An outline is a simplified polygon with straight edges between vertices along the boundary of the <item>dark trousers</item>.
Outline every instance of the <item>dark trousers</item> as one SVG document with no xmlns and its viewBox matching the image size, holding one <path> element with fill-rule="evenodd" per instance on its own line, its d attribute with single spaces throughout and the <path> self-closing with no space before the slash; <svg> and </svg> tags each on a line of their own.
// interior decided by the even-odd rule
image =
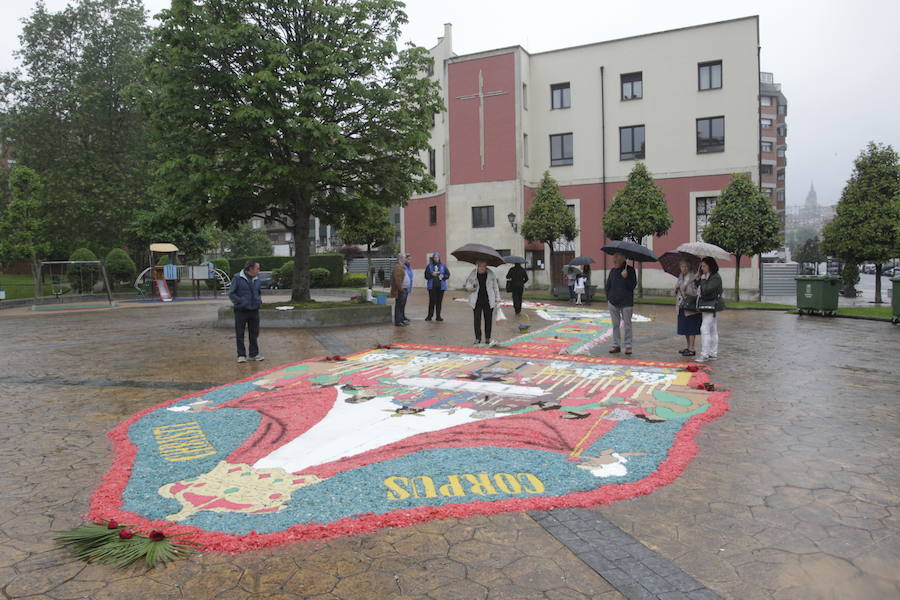
<svg viewBox="0 0 900 600">
<path fill-rule="evenodd" d="M 405 307 L 409 292 L 407 290 L 401 289 L 398 293 L 394 306 L 394 321 L 395 325 L 402 324 L 406 318 L 405 311 Z"/>
<path fill-rule="evenodd" d="M 511 287 L 511 292 L 512 298 L 515 314 L 520 314 L 522 305 L 522 300 L 524 291 L 524 287 Z"/>
<path fill-rule="evenodd" d="M 491 338 L 493 309 L 487 304 L 476 304 L 474 311 L 474 328 L 476 340 L 487 340 Z M 482 317 L 484 320 L 484 329 L 485 337 L 482 339 L 482 329 L 481 325 Z"/>
<path fill-rule="evenodd" d="M 429 289 L 429 302 L 427 318 L 431 319 L 434 314 L 437 318 L 441 318 L 442 299 L 444 294 L 444 290 L 438 289 Z"/>
<path fill-rule="evenodd" d="M 259 327 L 260 321 L 259 310 L 250 310 L 234 309 L 235 321 L 235 327 L 237 355 L 247 357 L 244 341 L 244 332 L 246 328 L 249 333 L 249 356 L 254 357 L 259 354 L 258 343 Z"/>
</svg>

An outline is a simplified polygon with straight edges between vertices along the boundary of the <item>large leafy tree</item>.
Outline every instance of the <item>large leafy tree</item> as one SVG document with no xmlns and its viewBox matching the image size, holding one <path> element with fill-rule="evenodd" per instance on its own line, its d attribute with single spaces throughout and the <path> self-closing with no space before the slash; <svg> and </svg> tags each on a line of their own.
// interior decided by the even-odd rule
<svg viewBox="0 0 900 600">
<path fill-rule="evenodd" d="M 604 232 L 607 238 L 632 241 L 640 244 L 643 238 L 650 235 L 660 236 L 667 233 L 672 224 L 673 220 L 665 201 L 665 195 L 653 180 L 644 163 L 638 162 L 630 172 L 628 182 L 618 193 L 604 216 L 603 222 Z M 638 296 L 643 297 L 641 262 L 638 274 Z"/>
<path fill-rule="evenodd" d="M 222 243 L 227 250 L 226 255 L 233 257 L 251 257 L 271 255 L 273 250 L 271 240 L 264 229 L 255 229 L 248 223 L 242 223 L 233 231 L 227 231 L 222 233 Z"/>
<path fill-rule="evenodd" d="M 159 147 L 165 159 L 158 173 L 166 194 L 202 218 L 212 218 L 226 228 L 257 214 L 282 223 L 294 233 L 296 253 L 292 291 L 293 301 L 309 300 L 309 219 L 315 215 L 332 224 L 363 200 L 386 206 L 405 202 L 412 194 L 434 190 L 434 183 L 419 155 L 428 149 L 432 115 L 444 109 L 437 84 L 424 75 L 432 59 L 418 46 L 398 50 L 397 42 L 406 17 L 398 0 L 208 0 L 200 4 L 189 0 L 173 0 L 172 8 L 161 13 L 148 63 L 149 92 L 146 105 L 154 123 Z"/>
<path fill-rule="evenodd" d="M 574 240 L 579 232 L 575 215 L 569 210 L 565 199 L 559 190 L 558 182 L 550 175 L 549 171 L 545 171 L 540 185 L 533 198 L 531 206 L 525 216 L 521 229 L 521 234 L 528 242 L 542 242 L 549 247 L 551 255 L 550 265 L 554 264 L 553 258 L 556 242 L 562 238 L 568 241 Z"/>
<path fill-rule="evenodd" d="M 32 168 L 42 177 L 43 192 L 53 207 L 46 216 L 54 232 L 52 243 L 55 255 L 66 256 L 80 244 L 104 251 L 123 243 L 125 225 L 130 222 L 135 210 L 147 204 L 146 191 L 151 179 L 147 121 L 134 101 L 133 87 L 141 84 L 143 55 L 150 37 L 141 0 L 76 0 L 58 13 L 49 12 L 41 1 L 24 23 L 17 54 L 21 69 L 3 76 L 6 111 L 2 130 L 19 162 Z"/>
<path fill-rule="evenodd" d="M 718 246 L 735 256 L 736 260 L 734 298 L 739 301 L 740 279 L 740 261 L 743 256 L 749 257 L 773 250 L 781 245 L 780 220 L 770 201 L 749 178 L 746 174 L 734 174 L 731 181 L 718 198 L 708 223 L 701 233 L 704 241 Z"/>
<path fill-rule="evenodd" d="M 7 189 L 2 190 L 4 196 L 8 196 L 9 200 L 0 216 L 0 263 L 7 264 L 26 259 L 30 263 L 35 284 L 35 297 L 39 296 L 41 284 L 40 260 L 46 257 L 50 249 L 47 221 L 46 216 L 47 211 L 42 200 L 42 183 L 36 172 L 26 167 L 14 167 L 6 178 Z"/>
<path fill-rule="evenodd" d="M 881 302 L 881 264 L 900 255 L 900 162 L 897 154 L 892 147 L 870 142 L 867 147 L 855 160 L 853 172 L 844 189 L 836 209 L 836 217 L 823 229 L 823 245 L 826 252 L 839 258 L 844 262 L 861 263 L 872 262 L 876 263 L 876 281 L 875 302 Z"/>
<path fill-rule="evenodd" d="M 394 237 L 394 227 L 389 217 L 388 210 L 383 206 L 372 203 L 364 203 L 357 206 L 356 212 L 344 216 L 338 229 L 341 240 L 346 243 L 366 246 L 367 268 L 366 274 L 367 288 L 373 287 L 372 277 L 371 253 L 373 248 L 390 243 Z"/>
</svg>

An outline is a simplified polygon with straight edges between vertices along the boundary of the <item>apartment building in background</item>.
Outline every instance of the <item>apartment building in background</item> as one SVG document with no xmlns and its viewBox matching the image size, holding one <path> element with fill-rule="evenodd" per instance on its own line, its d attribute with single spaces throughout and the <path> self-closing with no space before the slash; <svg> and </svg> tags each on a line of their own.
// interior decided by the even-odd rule
<svg viewBox="0 0 900 600">
<path fill-rule="evenodd" d="M 785 192 L 786 174 L 787 100 L 782 92 L 780 83 L 775 83 L 773 74 L 768 72 L 760 72 L 760 182 L 762 189 L 770 198 L 781 219 L 782 233 L 785 228 L 786 201 Z"/>
<path fill-rule="evenodd" d="M 774 101 L 772 118 L 762 116 L 759 52 L 758 16 L 743 18 L 538 53 L 516 46 L 457 56 L 452 51 L 452 29 L 449 24 L 431 52 L 435 64 L 431 76 L 441 84 L 447 111 L 435 116 L 430 150 L 421 156 L 437 183 L 437 192 L 411 198 L 400 214 L 401 243 L 416 269 L 423 268 L 432 252 L 442 252 L 452 272 L 452 286 L 460 286 L 471 268 L 447 255 L 467 242 L 485 242 L 504 253 L 525 256 L 531 278 L 544 285 L 556 282 L 562 265 L 576 255 L 594 257 L 593 282 L 600 283 L 611 263 L 600 249 L 604 244 L 603 216 L 637 161 L 643 161 L 664 193 L 674 222 L 667 235 L 644 241 L 659 255 L 683 242 L 698 240 L 716 199 L 735 173 L 746 173 L 759 185 L 761 164 L 772 164 L 773 201 L 778 202 L 779 168 L 784 168 L 784 157 L 778 155 L 787 131 L 778 132 L 787 108 L 780 93 L 766 92 Z M 526 243 L 518 231 L 545 170 L 556 179 L 581 232 L 574 241 L 558 240 L 556 264 L 550 265 L 550 250 L 539 243 Z M 675 281 L 650 262 L 644 268 L 644 288 L 670 289 Z M 759 272 L 744 258 L 741 277 L 742 288 L 756 290 Z M 721 262 L 726 288 L 733 277 L 734 262 Z M 760 152 L 762 135 L 772 139 L 772 157 Z M 763 117 L 772 120 L 772 128 L 761 128 Z"/>
</svg>

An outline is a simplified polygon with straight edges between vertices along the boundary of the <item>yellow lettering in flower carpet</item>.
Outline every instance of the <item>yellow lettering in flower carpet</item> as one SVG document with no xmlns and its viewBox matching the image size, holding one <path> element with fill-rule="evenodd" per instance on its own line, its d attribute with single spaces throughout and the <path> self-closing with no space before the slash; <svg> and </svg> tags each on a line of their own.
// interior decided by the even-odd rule
<svg viewBox="0 0 900 600">
<path fill-rule="evenodd" d="M 164 460 L 171 461 L 182 461 L 196 459 L 216 454 L 216 450 L 209 442 L 197 422 L 191 422 L 162 426 L 153 429 L 159 453 Z"/>
<path fill-rule="evenodd" d="M 422 475 L 409 478 L 400 476 L 387 477 L 383 482 L 387 489 L 386 496 L 388 500 L 402 500 L 412 497 L 435 498 L 441 496 L 445 497 L 482 496 L 507 494 L 514 495 L 523 493 L 538 494 L 544 493 L 545 487 L 542 481 L 532 473 L 498 473 L 491 475 L 487 473 L 466 474 L 453 474 L 445 476 L 446 483 L 437 485 L 432 477 Z"/>
</svg>

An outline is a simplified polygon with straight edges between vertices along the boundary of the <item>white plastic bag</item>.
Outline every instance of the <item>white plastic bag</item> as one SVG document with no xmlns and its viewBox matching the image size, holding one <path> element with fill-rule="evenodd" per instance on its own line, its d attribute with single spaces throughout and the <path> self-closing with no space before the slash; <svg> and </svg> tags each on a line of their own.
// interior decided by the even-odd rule
<svg viewBox="0 0 900 600">
<path fill-rule="evenodd" d="M 506 317 L 502 310 L 502 308 L 498 307 L 497 308 L 497 312 L 496 321 L 498 322 L 506 320 Z"/>
</svg>

